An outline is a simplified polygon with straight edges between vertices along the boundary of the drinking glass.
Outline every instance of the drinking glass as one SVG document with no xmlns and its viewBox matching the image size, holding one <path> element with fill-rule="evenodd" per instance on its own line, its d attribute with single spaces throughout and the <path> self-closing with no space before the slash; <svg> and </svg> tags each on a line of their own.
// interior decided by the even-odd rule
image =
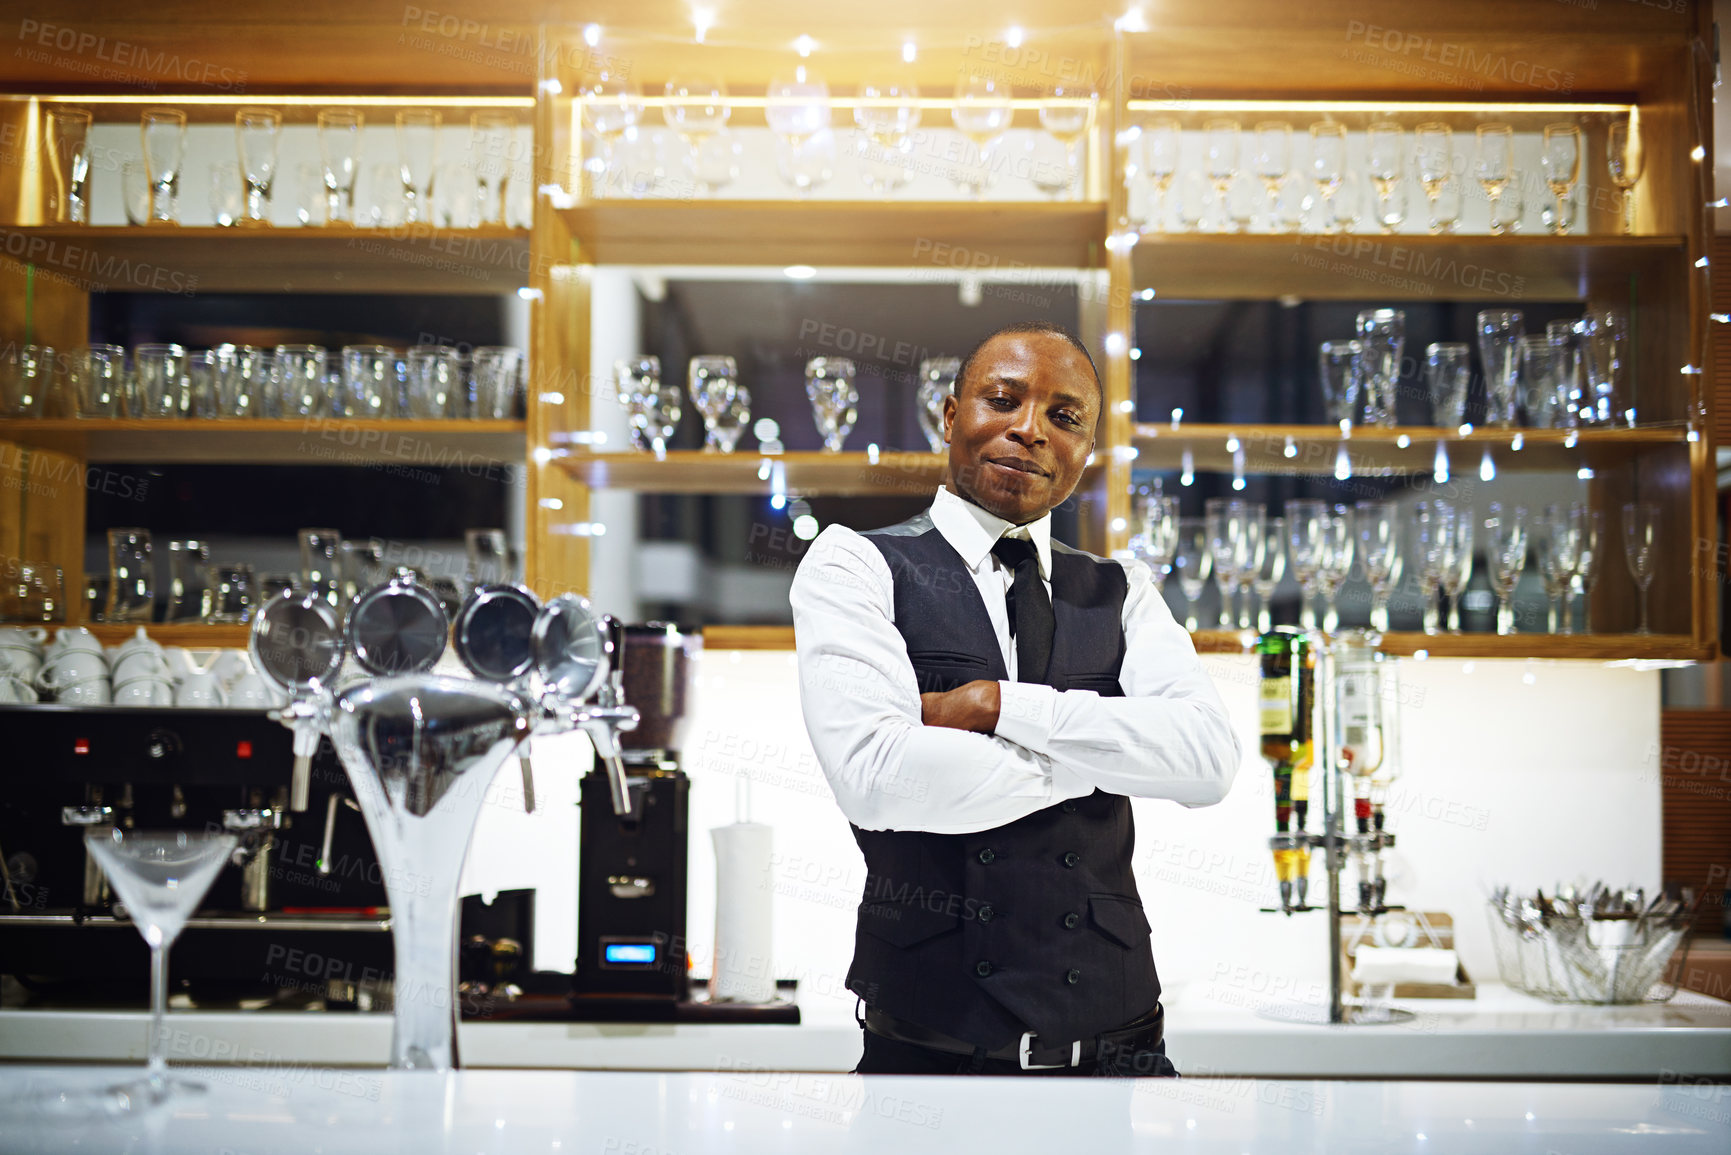
<svg viewBox="0 0 1731 1155">
<path fill-rule="evenodd" d="M 1247 560 L 1247 544 L 1243 539 L 1247 502 L 1226 498 L 1209 498 L 1205 503 L 1205 520 L 1209 549 L 1221 600 L 1216 628 L 1228 629 L 1234 626 L 1233 604 L 1234 591 L 1240 580 L 1241 565 Z"/>
<path fill-rule="evenodd" d="M 178 185 L 184 159 L 187 121 L 184 111 L 168 108 L 151 108 L 141 113 L 141 131 L 143 156 L 148 184 L 148 219 L 151 223 L 177 224 Z"/>
<path fill-rule="evenodd" d="M 1591 317 L 1564 319 L 1548 322 L 1546 329 L 1547 337 L 1559 348 L 1558 381 L 1558 404 L 1566 427 L 1598 424 L 1598 417 L 1591 380 L 1591 340 L 1595 324 Z"/>
<path fill-rule="evenodd" d="M 1179 177 L 1178 193 L 1175 199 L 1176 216 L 1181 231 L 1201 231 L 1208 220 L 1215 200 L 1212 184 L 1200 171 L 1185 171 Z"/>
<path fill-rule="evenodd" d="M 1149 179 L 1154 201 L 1148 211 L 1155 232 L 1165 232 L 1167 192 L 1179 170 L 1182 148 L 1182 125 L 1174 118 L 1158 118 L 1143 126 L 1140 143 L 1141 167 Z"/>
<path fill-rule="evenodd" d="M 1536 428 L 1553 428 L 1575 424 L 1560 410 L 1559 393 L 1563 387 L 1561 378 L 1566 350 L 1560 342 L 1547 334 L 1522 336 L 1519 341 L 1522 408 L 1527 424 Z"/>
<path fill-rule="evenodd" d="M 259 417 L 259 399 L 254 389 L 259 376 L 257 363 L 264 354 L 255 346 L 224 343 L 212 347 L 209 352 L 213 386 L 213 416 L 224 418 Z"/>
<path fill-rule="evenodd" d="M 474 398 L 471 417 L 475 419 L 503 420 L 513 417 L 517 398 L 517 382 L 521 351 L 514 347 L 482 346 L 473 351 Z"/>
<path fill-rule="evenodd" d="M 1308 499 L 1296 499 L 1285 502 L 1284 513 L 1289 546 L 1288 565 L 1301 590 L 1300 624 L 1308 630 L 1317 627 L 1314 603 L 1319 587 L 1319 577 L 1325 563 L 1329 512 L 1325 502 Z"/>
<path fill-rule="evenodd" d="M 1579 176 L 1581 164 L 1582 138 L 1579 126 L 1568 121 L 1545 125 L 1543 132 L 1542 164 L 1547 184 L 1555 200 L 1556 208 L 1552 231 L 1559 235 L 1568 233 L 1573 212 L 1568 199 Z"/>
<path fill-rule="evenodd" d="M 207 620 L 216 623 L 242 623 L 250 620 L 256 601 L 256 589 L 253 565 L 240 563 L 236 564 L 214 564 L 209 569 L 208 583 L 211 590 L 211 609 Z"/>
<path fill-rule="evenodd" d="M 1503 635 L 1517 633 L 1512 596 L 1520 576 L 1526 565 L 1529 540 L 1526 509 L 1518 505 L 1511 506 L 1501 502 L 1490 502 L 1484 522 L 1488 577 L 1498 599 L 1497 632 Z"/>
<path fill-rule="evenodd" d="M 1138 533 L 1132 537 L 1131 548 L 1149 565 L 1155 586 L 1163 589 L 1166 578 L 1170 575 L 1179 535 L 1179 506 L 1176 498 L 1157 493 L 1152 494 L 1138 493 L 1132 498 Z"/>
<path fill-rule="evenodd" d="M 1334 223 L 1333 200 L 1345 176 L 1346 133 L 1344 125 L 1334 122 L 1315 122 L 1309 128 L 1312 149 L 1310 175 L 1320 194 L 1322 226 L 1325 231 L 1336 231 Z"/>
<path fill-rule="evenodd" d="M 42 417 L 47 390 L 52 380 L 53 348 L 31 344 L 14 344 L 0 347 L 0 417 Z"/>
<path fill-rule="evenodd" d="M 211 352 L 206 350 L 191 352 L 186 356 L 182 410 L 186 416 L 202 419 L 212 419 L 222 415 L 219 406 L 215 367 Z"/>
<path fill-rule="evenodd" d="M 1011 171 L 1025 175 L 1036 190 L 1055 200 L 1068 191 L 1072 182 L 1069 156 L 1065 144 L 1049 133 L 1025 132 L 1010 146 L 1012 150 L 1009 162 Z"/>
<path fill-rule="evenodd" d="M 327 351 L 323 346 L 298 344 L 276 346 L 274 352 L 274 376 L 280 399 L 281 412 L 285 416 L 324 415 L 328 409 L 329 397 L 324 368 Z"/>
<path fill-rule="evenodd" d="M 1407 214 L 1407 185 L 1397 180 L 1389 184 L 1386 194 L 1377 188 L 1374 181 L 1372 182 L 1370 214 L 1384 234 L 1391 234 L 1397 231 L 1404 222 Z"/>
<path fill-rule="evenodd" d="M 1404 348 L 1405 314 L 1403 310 L 1383 308 L 1359 312 L 1356 319 L 1357 336 L 1363 350 L 1364 369 L 1363 385 L 1366 401 L 1366 419 L 1369 424 L 1391 427 L 1397 423 L 1397 391 Z"/>
<path fill-rule="evenodd" d="M 239 162 L 246 184 L 246 213 L 235 223 L 251 227 L 269 227 L 268 208 L 277 165 L 278 147 L 281 130 L 281 114 L 274 109 L 240 109 L 235 117 Z"/>
<path fill-rule="evenodd" d="M 896 75 L 868 76 L 858 89 L 860 100 L 854 110 L 854 120 L 861 133 L 859 140 L 862 179 L 870 190 L 886 197 L 911 180 L 913 136 L 922 119 L 917 85 L 908 76 Z"/>
<path fill-rule="evenodd" d="M 846 437 L 856 422 L 859 396 L 855 383 L 855 366 L 852 360 L 843 358 L 817 357 L 808 361 L 805 367 L 805 387 L 818 430 L 823 439 L 826 452 L 841 452 Z"/>
<path fill-rule="evenodd" d="M 124 389 L 126 372 L 125 351 L 121 346 L 108 344 L 93 344 L 74 354 L 69 361 L 68 370 L 76 414 L 82 418 L 110 418 L 116 416 L 118 402 Z"/>
<path fill-rule="evenodd" d="M 1394 121 L 1371 122 L 1367 130 L 1368 164 L 1367 171 L 1374 189 L 1377 208 L 1377 219 L 1387 233 L 1393 231 L 1383 206 L 1394 204 L 1398 198 L 1404 205 L 1404 194 L 1400 187 L 1405 168 L 1405 133 L 1403 127 Z"/>
<path fill-rule="evenodd" d="M 0 621 L 65 622 L 66 616 L 64 573 L 60 568 L 37 563 L 12 561 L 5 567 L 0 579 Z M 6 678 L 8 671 L 7 664 L 0 661 L 0 679 Z"/>
<path fill-rule="evenodd" d="M 1476 151 L 1474 173 L 1490 204 L 1490 233 L 1498 236 L 1508 230 L 1509 226 L 1500 216 L 1499 208 L 1501 199 L 1513 175 L 1513 131 L 1510 125 L 1498 121 L 1478 124 L 1476 131 Z"/>
<path fill-rule="evenodd" d="M 1291 125 L 1283 121 L 1262 121 L 1253 126 L 1251 164 L 1256 176 L 1262 180 L 1266 194 L 1269 232 L 1281 232 L 1278 208 L 1282 187 L 1291 166 Z"/>
<path fill-rule="evenodd" d="M 1628 314 L 1620 309 L 1604 309 L 1590 315 L 1591 326 L 1587 341 L 1589 385 L 1595 423 L 1633 427 L 1638 420 L 1630 372 L 1629 342 L 1630 326 Z"/>
<path fill-rule="evenodd" d="M 1474 511 L 1469 507 L 1457 510 L 1451 533 L 1446 544 L 1441 583 L 1443 593 L 1449 601 L 1448 631 L 1455 634 L 1461 633 L 1460 600 L 1470 581 L 1474 563 L 1476 521 Z"/>
<path fill-rule="evenodd" d="M 1577 502 L 1566 504 L 1551 504 L 1546 506 L 1540 517 L 1539 565 L 1548 603 L 1548 628 L 1551 633 L 1573 634 L 1567 598 L 1570 586 L 1579 561 L 1585 507 Z"/>
<path fill-rule="evenodd" d="M 147 418 L 165 418 L 183 415 L 186 386 L 187 350 L 178 344 L 166 343 L 153 343 L 134 346 L 135 394 L 129 409 L 132 416 Z"/>
<path fill-rule="evenodd" d="M 327 528 L 304 528 L 297 531 L 300 553 L 300 569 L 298 590 L 330 605 L 341 616 L 346 610 L 341 571 L 342 537 L 338 530 Z"/>
<path fill-rule="evenodd" d="M 627 130 L 636 127 L 642 118 L 644 106 L 640 91 L 634 82 L 609 70 L 603 70 L 580 87 L 579 96 L 585 119 L 601 143 L 601 154 L 594 170 L 604 186 L 615 166 L 617 145 Z"/>
<path fill-rule="evenodd" d="M 360 163 L 364 116 L 361 111 L 349 108 L 321 109 L 317 116 L 322 178 L 326 204 L 325 223 L 332 226 L 355 226 L 355 192 Z"/>
<path fill-rule="evenodd" d="M 1081 171 L 1080 145 L 1087 126 L 1090 108 L 1098 94 L 1090 88 L 1075 84 L 1059 84 L 1054 86 L 1049 100 L 1042 100 L 1038 112 L 1038 120 L 1044 131 L 1063 146 L 1063 184 L 1052 194 L 1055 198 L 1074 184 Z"/>
<path fill-rule="evenodd" d="M 203 1084 L 169 1076 L 166 1059 L 167 964 L 171 946 L 238 845 L 238 835 L 205 830 L 151 831 L 105 827 L 85 831 L 84 844 L 91 858 L 99 865 L 127 914 L 150 948 L 152 1010 L 146 1077 L 105 1090 L 113 1106 L 128 1109 L 157 1105 L 176 1097 L 203 1092 Z"/>
<path fill-rule="evenodd" d="M 228 227 L 235 225 L 245 213 L 245 196 L 240 167 L 235 163 L 220 162 L 211 165 L 209 172 L 209 200 L 213 221 L 217 226 Z"/>
<path fill-rule="evenodd" d="M 1322 342 L 1319 350 L 1320 378 L 1324 400 L 1330 419 L 1345 426 L 1354 423 L 1357 418 L 1365 368 L 1364 345 L 1358 340 L 1332 340 Z"/>
<path fill-rule="evenodd" d="M 1439 200 L 1452 172 L 1452 129 L 1445 122 L 1424 122 L 1414 128 L 1414 153 L 1419 179 L 1430 207 L 1429 232 L 1435 235 L 1445 231 L 1439 211 Z"/>
<path fill-rule="evenodd" d="M 470 135 L 471 151 L 474 158 L 474 186 L 477 205 L 476 222 L 481 226 L 503 225 L 513 140 L 516 133 L 516 120 L 510 112 L 494 110 L 477 112 L 471 115 Z M 668 94 L 673 96 L 673 87 L 670 81 Z"/>
<path fill-rule="evenodd" d="M 401 185 L 405 206 L 405 223 L 430 222 L 433 175 L 438 162 L 439 131 L 442 121 L 441 114 L 435 110 L 421 109 L 403 109 L 396 114 L 396 135 Z"/>
<path fill-rule="evenodd" d="M 1442 500 L 1424 500 L 1413 503 L 1414 542 L 1423 614 L 1423 631 L 1428 634 L 1439 633 L 1438 592 L 1448 568 L 1449 551 L 1458 514 L 1453 506 Z"/>
<path fill-rule="evenodd" d="M 1219 212 L 1215 231 L 1229 231 L 1233 228 L 1231 215 L 1226 209 L 1230 187 L 1238 172 L 1240 161 L 1241 130 L 1238 121 L 1227 118 L 1215 118 L 1205 122 L 1203 131 L 1204 139 L 1204 163 L 1205 171 L 1213 187 Z"/>
<path fill-rule="evenodd" d="M 704 421 L 706 432 L 704 450 L 713 452 L 720 448 L 716 430 L 716 422 L 732 400 L 739 386 L 737 368 L 733 357 L 722 355 L 701 355 L 691 358 L 688 367 L 688 391 L 694 407 Z"/>
<path fill-rule="evenodd" d="M 1213 556 L 1211 551 L 1206 521 L 1201 518 L 1180 518 L 1171 565 L 1179 580 L 1179 588 L 1187 603 L 1186 629 L 1192 631 L 1198 630 L 1197 606 L 1211 572 Z"/>
<path fill-rule="evenodd" d="M 920 366 L 920 382 L 917 398 L 917 414 L 921 429 L 932 453 L 943 453 L 945 445 L 943 422 L 944 400 L 953 394 L 957 375 L 962 361 L 954 356 L 924 359 Z"/>
<path fill-rule="evenodd" d="M 958 81 L 951 113 L 954 126 L 974 143 L 976 156 L 969 158 L 971 163 L 958 168 L 953 178 L 960 189 L 975 199 L 980 199 L 993 179 L 989 153 L 990 143 L 1009 128 L 1013 118 L 1012 93 L 1006 81 L 990 73 L 966 70 Z"/>
<path fill-rule="evenodd" d="M 1623 543 L 1626 565 L 1640 593 L 1640 625 L 1636 632 L 1642 635 L 1650 634 L 1648 604 L 1648 594 L 1656 573 L 1661 512 L 1657 504 L 1642 502 L 1624 504 L 1622 510 Z"/>
<path fill-rule="evenodd" d="M 1578 563 L 1570 588 L 1582 598 L 1582 634 L 1592 634 L 1590 614 L 1591 608 L 1590 598 L 1600 576 L 1604 544 L 1604 514 L 1602 510 L 1589 509 L 1583 518 Z"/>
<path fill-rule="evenodd" d="M 103 621 L 109 622 L 148 622 L 152 620 L 155 593 L 151 538 L 147 529 L 126 527 L 107 530 L 109 581 Z"/>
<path fill-rule="evenodd" d="M 1240 629 L 1249 629 L 1251 624 L 1250 609 L 1257 576 L 1263 565 L 1268 548 L 1266 506 L 1261 503 L 1242 502 L 1233 511 L 1233 519 L 1240 526 L 1236 537 L 1240 547 L 1235 560 L 1240 603 L 1237 625 Z"/>
<path fill-rule="evenodd" d="M 508 584 L 512 579 L 512 568 L 510 563 L 508 539 L 504 529 L 486 528 L 465 530 L 466 571 L 465 577 L 471 591 L 478 586 Z"/>
<path fill-rule="evenodd" d="M 53 183 L 51 193 L 54 223 L 88 224 L 88 189 L 89 157 L 88 140 L 92 117 L 88 110 L 66 107 L 52 107 L 46 112 L 47 126 L 46 152 L 48 164 Z"/>
<path fill-rule="evenodd" d="M 295 166 L 294 194 L 292 200 L 296 222 L 303 227 L 321 227 L 328 224 L 328 194 L 323 173 L 323 163 L 300 163 Z"/>
<path fill-rule="evenodd" d="M 1356 533 L 1354 511 L 1346 505 L 1334 505 L 1323 521 L 1323 548 L 1316 582 L 1321 605 L 1325 612 L 1322 624 L 1324 631 L 1332 634 L 1339 630 L 1338 594 L 1354 568 Z"/>
<path fill-rule="evenodd" d="M 1486 382 L 1487 400 L 1487 423 L 1500 428 L 1511 428 L 1515 423 L 1520 340 L 1524 333 L 1523 314 L 1517 310 L 1486 310 L 1477 313 L 1477 335 L 1479 351 Z"/>
<path fill-rule="evenodd" d="M 634 447 L 640 450 L 653 449 L 648 423 L 647 396 L 662 389 L 660 362 L 656 355 L 617 359 L 614 365 L 614 382 L 616 399 L 625 412 L 629 431 Z"/>
<path fill-rule="evenodd" d="M 169 601 L 164 621 L 184 621 L 205 619 L 210 612 L 213 592 L 208 584 L 209 542 L 196 539 L 176 539 L 169 542 L 170 578 Z"/>
<path fill-rule="evenodd" d="M 463 388 L 461 360 L 454 348 L 437 345 L 417 345 L 409 348 L 405 357 L 406 375 L 406 416 L 412 419 L 427 420 L 450 416 L 454 398 Z"/>
<path fill-rule="evenodd" d="M 776 143 L 778 172 L 782 179 L 803 197 L 807 197 L 832 179 L 837 158 L 835 136 L 829 129 L 823 129 L 808 135 L 779 138 Z"/>
<path fill-rule="evenodd" d="M 702 139 L 694 149 L 692 160 L 693 174 L 704 196 L 712 196 L 739 176 L 739 161 L 744 150 L 737 136 L 729 130 L 724 129 Z"/>
<path fill-rule="evenodd" d="M 1287 521 L 1283 516 L 1265 519 L 1263 535 L 1263 545 L 1256 570 L 1251 575 L 1251 584 L 1258 602 L 1257 629 L 1265 633 L 1273 627 L 1271 600 L 1285 574 L 1287 554 Z"/>
<path fill-rule="evenodd" d="M 152 189 L 147 162 L 138 159 L 124 161 L 121 170 L 122 199 L 128 226 L 143 226 L 150 223 Z"/>
<path fill-rule="evenodd" d="M 1633 234 L 1635 223 L 1633 190 L 1643 174 L 1645 157 L 1640 131 L 1628 119 L 1612 122 L 1608 132 L 1606 160 L 1610 181 L 1620 194 L 1620 217 L 1624 234 Z"/>
<path fill-rule="evenodd" d="M 662 457 L 670 447 L 683 412 L 682 392 L 676 382 L 660 381 L 657 389 L 644 391 L 642 397 L 647 445 L 658 457 Z"/>
<path fill-rule="evenodd" d="M 356 345 L 342 347 L 342 416 L 362 418 L 377 418 L 395 415 L 393 402 L 396 392 L 396 351 L 389 347 L 374 345 Z"/>
<path fill-rule="evenodd" d="M 1370 622 L 1372 628 L 1381 631 L 1389 630 L 1387 605 L 1393 586 L 1400 556 L 1397 508 L 1393 502 L 1367 500 L 1356 503 L 1355 512 L 1359 557 L 1372 592 Z"/>
<path fill-rule="evenodd" d="M 1431 343 L 1426 349 L 1425 376 L 1428 391 L 1432 401 L 1435 425 L 1452 429 L 1464 424 L 1471 375 L 1471 356 L 1468 344 L 1450 343 Z"/>
</svg>

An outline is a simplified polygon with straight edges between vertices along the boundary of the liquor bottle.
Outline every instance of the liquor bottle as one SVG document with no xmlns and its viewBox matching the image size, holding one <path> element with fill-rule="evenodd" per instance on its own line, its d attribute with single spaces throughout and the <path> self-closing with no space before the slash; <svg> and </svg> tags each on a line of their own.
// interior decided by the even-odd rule
<svg viewBox="0 0 1731 1155">
<path fill-rule="evenodd" d="M 1308 782 L 1312 751 L 1312 708 L 1314 701 L 1314 658 L 1304 632 L 1291 627 L 1277 627 L 1259 636 L 1256 645 L 1260 665 L 1259 722 L 1262 755 L 1270 764 L 1274 777 L 1276 835 L 1271 844 L 1282 909 L 1291 911 L 1295 897 L 1302 908 L 1307 884 L 1309 851 L 1303 835 L 1308 799 Z"/>
</svg>

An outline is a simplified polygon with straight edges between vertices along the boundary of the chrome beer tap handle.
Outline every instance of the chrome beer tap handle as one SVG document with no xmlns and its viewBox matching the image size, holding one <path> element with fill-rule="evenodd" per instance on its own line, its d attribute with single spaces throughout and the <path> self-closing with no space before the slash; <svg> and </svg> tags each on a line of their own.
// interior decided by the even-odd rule
<svg viewBox="0 0 1731 1155">
<path fill-rule="evenodd" d="M 289 704 L 272 716 L 292 730 L 294 759 L 290 789 L 289 808 L 299 813 L 308 807 L 310 788 L 310 766 L 322 734 L 328 732 L 332 702 L 329 694 L 321 690 L 299 690 Z"/>
</svg>

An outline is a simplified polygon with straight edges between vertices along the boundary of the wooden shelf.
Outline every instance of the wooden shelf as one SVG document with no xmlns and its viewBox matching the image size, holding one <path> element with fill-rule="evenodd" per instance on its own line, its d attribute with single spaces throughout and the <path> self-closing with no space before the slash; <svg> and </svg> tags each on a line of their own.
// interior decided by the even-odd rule
<svg viewBox="0 0 1731 1155">
<path fill-rule="evenodd" d="M 1184 451 L 1189 450 L 1195 471 L 1232 473 L 1235 453 L 1228 446 L 1235 440 L 1243 450 L 1246 475 L 1334 475 L 1339 451 L 1345 447 L 1354 476 L 1397 476 L 1434 473 L 1438 443 L 1447 447 L 1451 477 L 1477 476 L 1487 449 L 1497 472 L 1578 471 L 1582 466 L 1598 470 L 1618 465 L 1655 448 L 1687 444 L 1685 428 L 1582 429 L 1574 432 L 1575 444 L 1569 445 L 1571 430 L 1477 428 L 1464 436 L 1457 428 L 1354 426 L 1348 439 L 1335 426 L 1194 424 L 1139 423 L 1134 427 L 1135 469 L 1182 469 Z"/>
<path fill-rule="evenodd" d="M 707 626 L 702 629 L 703 645 L 706 651 L 733 650 L 765 650 L 792 651 L 794 647 L 794 631 L 792 626 Z"/>
<path fill-rule="evenodd" d="M 1028 266 L 1054 268 L 1098 267 L 1103 264 L 1107 212 L 1100 202 L 931 202 L 791 200 L 759 201 L 718 199 L 689 201 L 603 200 L 566 210 L 564 217 L 578 240 L 580 264 L 723 265 L 900 266 L 929 269 L 947 275 L 971 271 L 990 276 Z"/>
<path fill-rule="evenodd" d="M 1509 301 L 1586 300 L 1591 282 L 1684 275 L 1685 242 L 1682 237 L 1603 236 L 1422 236 L 1365 234 L 1312 235 L 1149 234 L 1142 237 L 1132 253 L 1133 282 L 1138 291 L 1150 289 L 1163 298 L 1256 299 L 1290 296 L 1302 299 L 1449 300 Z"/>
<path fill-rule="evenodd" d="M 251 624 L 176 622 L 144 624 L 148 636 L 161 645 L 194 649 L 244 649 L 249 645 Z M 86 623 L 87 627 L 108 647 L 132 638 L 141 623 Z"/>
<path fill-rule="evenodd" d="M 392 228 L 356 229 L 315 227 L 258 229 L 166 226 L 115 227 L 51 226 L 0 228 L 0 253 L 85 291 L 125 291 L 184 295 L 198 293 L 334 293 L 499 294 L 530 283 L 529 231 L 497 227 L 457 230 L 405 225 Z"/>
<path fill-rule="evenodd" d="M 564 467 L 576 479 L 592 488 L 664 493 L 769 495 L 776 492 L 851 496 L 878 495 L 928 496 L 942 481 L 947 464 L 946 456 L 924 452 L 881 452 L 874 463 L 864 452 L 795 452 L 769 456 L 746 452 L 726 454 L 697 451 L 672 451 L 660 459 L 648 452 L 578 454 L 564 460 Z"/>
<path fill-rule="evenodd" d="M 461 468 L 480 469 L 524 461 L 526 454 L 525 424 L 521 421 L 357 420 L 308 417 L 283 420 L 236 420 L 52 419 L 0 421 L 0 440 L 68 453 L 94 463 L 229 463 L 311 465 L 381 465 L 412 469 Z"/>
</svg>

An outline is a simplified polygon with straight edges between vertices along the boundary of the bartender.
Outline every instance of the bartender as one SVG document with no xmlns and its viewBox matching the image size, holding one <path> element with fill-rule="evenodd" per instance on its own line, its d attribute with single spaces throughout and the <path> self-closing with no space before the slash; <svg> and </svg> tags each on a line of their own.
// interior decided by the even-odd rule
<svg viewBox="0 0 1731 1155">
<path fill-rule="evenodd" d="M 991 334 L 967 357 L 942 412 L 950 475 L 927 510 L 898 525 L 862 533 L 832 524 L 812 543 L 791 590 L 805 722 L 817 757 L 864 855 L 868 871 L 847 985 L 863 1002 L 861 1074 L 1170 1075 L 1149 925 L 1134 881 L 1131 797 L 1164 798 L 1192 807 L 1220 802 L 1231 785 L 1241 754 L 1223 704 L 1141 562 L 1106 560 L 1052 540 L 1050 511 L 1071 497 L 1093 448 L 1104 393 L 1090 354 L 1076 337 L 1055 325 L 1022 322 Z"/>
</svg>

